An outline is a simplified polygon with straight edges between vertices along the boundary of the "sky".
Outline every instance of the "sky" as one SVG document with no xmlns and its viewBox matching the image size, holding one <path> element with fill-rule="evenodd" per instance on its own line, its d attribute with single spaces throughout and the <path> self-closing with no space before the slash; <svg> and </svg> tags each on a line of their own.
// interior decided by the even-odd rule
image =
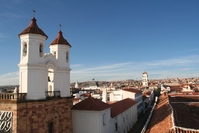
<svg viewBox="0 0 199 133">
<path fill-rule="evenodd" d="M 140 80 L 144 71 L 148 73 L 149 79 L 181 78 L 192 77 L 199 77 L 199 0 L 107 0 L 19 0 L 0 0 L 0 44 L 1 48 L 0 57 L 0 85 L 14 85 L 18 84 L 19 73 L 19 69 L 18 65 L 20 57 L 20 41 L 18 34 L 24 30 L 29 24 L 31 19 L 35 16 L 38 26 L 45 32 L 48 37 L 45 43 L 45 52 L 49 54 L 49 45 L 56 37 L 60 29 L 59 25 L 60 23 L 64 38 L 72 45 L 70 52 L 71 82 L 79 81 L 77 82 L 91 81 L 94 77 L 96 81 L 111 81 L 131 79 Z M 32 10 L 36 11 L 35 15 Z"/>
</svg>

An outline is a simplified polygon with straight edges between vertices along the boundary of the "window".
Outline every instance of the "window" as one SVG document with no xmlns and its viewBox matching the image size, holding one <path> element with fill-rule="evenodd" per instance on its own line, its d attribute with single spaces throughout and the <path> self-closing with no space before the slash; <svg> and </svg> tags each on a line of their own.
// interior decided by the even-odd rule
<svg viewBox="0 0 199 133">
<path fill-rule="evenodd" d="M 43 55 L 43 45 L 41 43 L 39 47 L 39 52 L 41 58 Z"/>
<path fill-rule="evenodd" d="M 69 54 L 67 50 L 66 55 L 66 61 L 68 64 L 69 56 L 68 58 Z"/>
<path fill-rule="evenodd" d="M 23 46 L 23 56 L 26 56 L 27 54 L 27 46 L 26 42 Z"/>
<path fill-rule="evenodd" d="M 103 114 L 103 125 L 106 125 L 106 114 Z"/>
<path fill-rule="evenodd" d="M 119 130 L 118 129 L 118 125 L 119 124 L 115 123 L 115 131 Z"/>
<path fill-rule="evenodd" d="M 48 125 L 48 133 L 53 133 L 53 122 L 50 122 Z"/>
</svg>

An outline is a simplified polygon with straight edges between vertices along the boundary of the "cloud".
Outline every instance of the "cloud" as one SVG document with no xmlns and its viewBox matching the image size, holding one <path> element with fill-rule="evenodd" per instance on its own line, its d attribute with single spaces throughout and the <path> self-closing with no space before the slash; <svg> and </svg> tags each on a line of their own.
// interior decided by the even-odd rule
<svg viewBox="0 0 199 133">
<path fill-rule="evenodd" d="M 198 65 L 199 67 L 199 55 L 190 55 L 186 56 L 178 57 L 175 58 L 163 60 L 156 60 L 144 62 L 127 62 L 112 64 L 107 64 L 107 65 L 91 67 L 75 69 L 71 71 L 71 82 L 78 81 L 88 81 L 94 78 L 97 80 L 104 80 L 108 81 L 115 80 L 138 79 L 141 79 L 142 73 L 145 71 L 147 71 L 151 79 L 154 79 L 159 78 L 157 79 L 165 78 L 170 77 L 168 78 L 183 77 L 197 77 L 197 76 L 199 72 Z"/>
<path fill-rule="evenodd" d="M 100 80 L 109 81 L 118 80 L 135 79 L 140 80 L 143 72 L 146 70 L 149 76 L 149 79 L 161 79 L 170 78 L 195 77 L 199 77 L 199 55 L 189 55 L 187 56 L 178 57 L 164 60 L 156 60 L 144 62 L 145 61 L 131 62 L 125 62 L 112 64 L 108 64 L 100 66 L 101 65 L 96 64 L 95 66 L 90 67 L 88 67 L 92 65 L 88 64 L 75 64 L 71 65 L 72 70 L 71 73 L 71 82 L 79 81 L 80 82 L 87 81 L 91 81 L 94 77 L 96 80 Z M 0 75 L 0 85 L 14 85 L 18 84 L 19 72 L 10 72 L 12 73 L 8 73 Z"/>
<path fill-rule="evenodd" d="M 84 65 L 80 64 L 74 64 L 70 66 L 73 68 L 82 67 Z"/>
<path fill-rule="evenodd" d="M 19 72 L 17 71 L 18 72 L 13 72 L 0 75 L 0 85 L 18 85 L 19 77 Z"/>
</svg>

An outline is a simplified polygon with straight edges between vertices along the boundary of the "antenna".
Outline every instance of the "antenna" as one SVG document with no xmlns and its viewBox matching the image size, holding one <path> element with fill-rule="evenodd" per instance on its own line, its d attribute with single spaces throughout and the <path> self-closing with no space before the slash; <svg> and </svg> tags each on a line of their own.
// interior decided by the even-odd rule
<svg viewBox="0 0 199 133">
<path fill-rule="evenodd" d="M 60 32 L 61 30 L 61 26 L 63 25 L 59 24 L 60 28 Z"/>
<path fill-rule="evenodd" d="M 35 12 L 35 10 L 31 10 L 33 11 L 33 17 L 35 17 L 36 10 Z"/>
</svg>

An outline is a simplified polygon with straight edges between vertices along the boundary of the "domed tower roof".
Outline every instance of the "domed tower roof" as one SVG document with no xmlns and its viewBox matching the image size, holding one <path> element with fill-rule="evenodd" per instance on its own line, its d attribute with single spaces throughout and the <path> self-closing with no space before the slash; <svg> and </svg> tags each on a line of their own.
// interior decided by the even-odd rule
<svg viewBox="0 0 199 133">
<path fill-rule="evenodd" d="M 38 26 L 36 22 L 36 19 L 33 17 L 28 27 L 22 31 L 19 35 L 20 36 L 21 35 L 30 33 L 35 34 L 39 34 L 45 36 L 47 40 L 48 37 Z"/>
<path fill-rule="evenodd" d="M 144 73 L 143 71 L 143 74 L 147 74 L 146 70 Z"/>
<path fill-rule="evenodd" d="M 65 38 L 63 37 L 61 29 L 58 33 L 57 37 L 55 39 L 50 45 L 67 45 L 71 47 L 71 46 Z"/>
</svg>

